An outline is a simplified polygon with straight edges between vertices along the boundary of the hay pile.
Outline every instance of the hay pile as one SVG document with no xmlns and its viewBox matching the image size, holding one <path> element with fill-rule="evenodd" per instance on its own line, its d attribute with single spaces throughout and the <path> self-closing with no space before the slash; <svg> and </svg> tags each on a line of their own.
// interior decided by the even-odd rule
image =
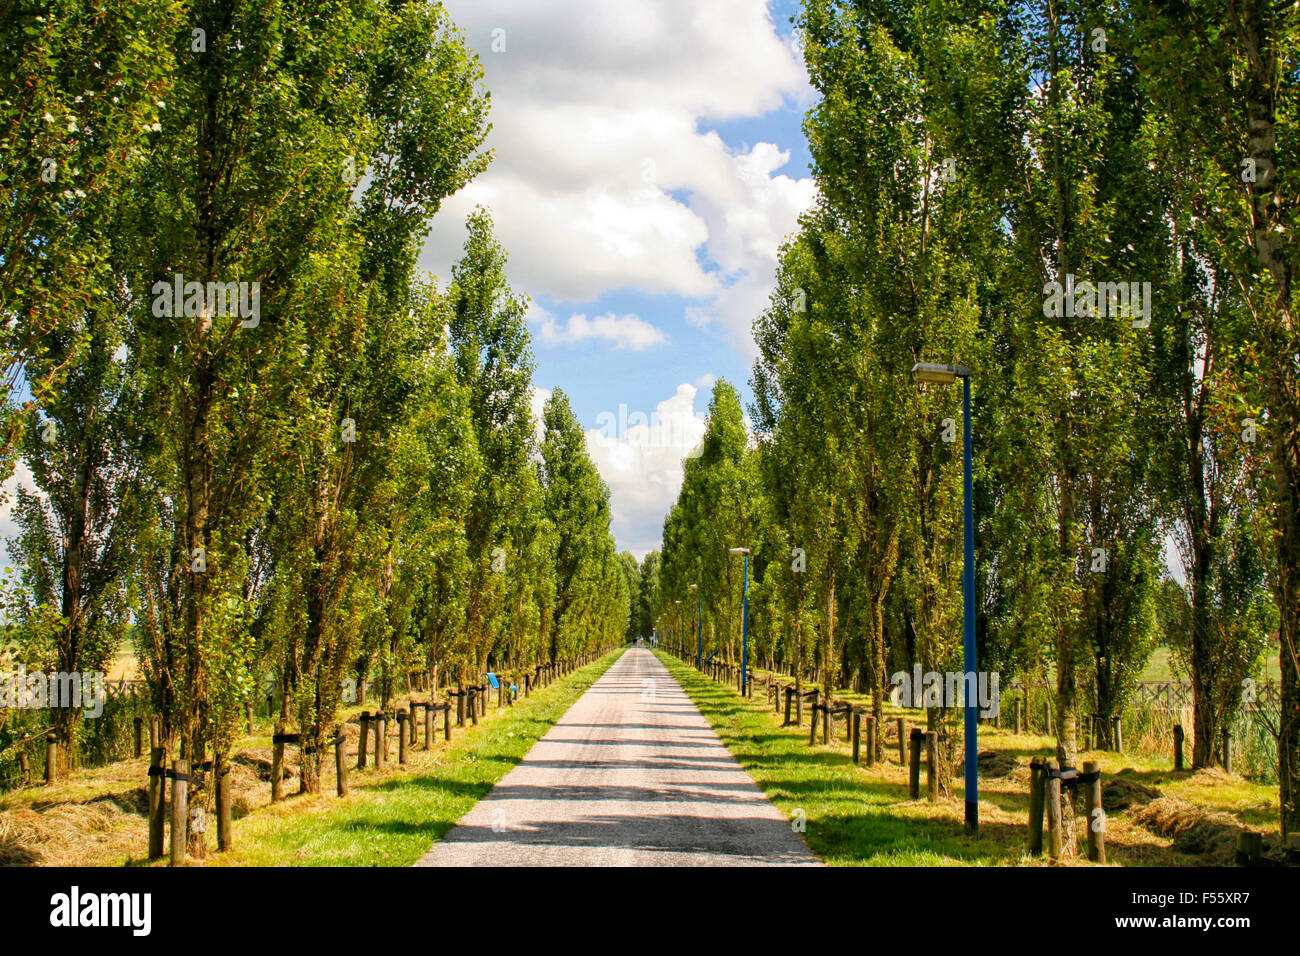
<svg viewBox="0 0 1300 956">
<path fill-rule="evenodd" d="M 1235 862 L 1237 836 L 1248 829 L 1233 815 L 1219 811 L 1208 811 L 1189 802 L 1175 797 L 1162 797 L 1132 811 L 1131 819 L 1160 836 L 1172 839 L 1174 849 L 1187 854 L 1200 856 L 1205 864 L 1220 866 L 1232 866 Z M 1264 857 L 1279 860 L 1281 853 L 1280 841 L 1275 835 L 1264 834 Z"/>
<path fill-rule="evenodd" d="M 981 778 L 1003 778 L 1013 773 L 1021 764 L 1013 757 L 1001 751 L 981 751 L 977 757 L 978 773 Z"/>
<path fill-rule="evenodd" d="M 256 748 L 239 751 L 230 758 L 232 774 L 238 778 L 252 774 L 257 779 L 269 785 L 272 778 L 272 763 L 270 748 Z M 293 757 L 287 752 L 281 766 L 281 782 L 292 780 L 297 772 L 291 762 Z"/>
<path fill-rule="evenodd" d="M 138 840 L 143 818 L 136 807 L 147 806 L 147 796 L 143 788 L 99 797 L 83 803 L 58 803 L 17 809 L 0 813 L 0 865 L 85 865 L 84 845 L 88 839 L 110 852 L 120 847 L 125 853 Z"/>
<path fill-rule="evenodd" d="M 1194 773 L 1189 780 L 1190 784 L 1203 787 L 1210 787 L 1230 783 L 1240 783 L 1242 779 L 1235 775 L 1225 772 L 1222 768 L 1216 766 L 1202 768 Z"/>
<path fill-rule="evenodd" d="M 240 751 L 230 757 L 231 797 L 231 811 L 232 819 L 238 820 L 257 808 L 268 804 L 270 800 L 271 760 L 256 753 Z M 287 766 L 288 760 L 282 768 L 282 780 L 291 780 L 297 771 Z"/>
<path fill-rule="evenodd" d="M 1103 778 L 1102 795 L 1102 808 L 1107 813 L 1122 811 L 1134 806 L 1144 806 L 1162 797 L 1161 792 L 1153 787 L 1149 787 L 1121 777 L 1117 776 L 1110 779 Z"/>
</svg>

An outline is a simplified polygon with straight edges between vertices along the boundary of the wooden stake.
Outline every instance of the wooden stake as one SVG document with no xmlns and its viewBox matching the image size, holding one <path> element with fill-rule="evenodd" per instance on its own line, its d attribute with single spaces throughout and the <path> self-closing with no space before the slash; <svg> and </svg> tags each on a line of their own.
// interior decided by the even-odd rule
<svg viewBox="0 0 1300 956">
<path fill-rule="evenodd" d="M 281 796 L 281 786 L 284 746 L 283 742 L 273 741 L 271 777 L 271 803 L 279 802 Z"/>
<path fill-rule="evenodd" d="M 1048 822 L 1048 834 L 1049 856 L 1053 861 L 1059 859 L 1062 849 L 1061 816 L 1061 796 L 1060 765 L 1056 759 L 1048 759 L 1045 774 L 1044 800 Z"/>
<path fill-rule="evenodd" d="M 170 850 L 170 866 L 183 866 L 186 860 L 188 793 L 188 783 L 189 761 L 179 759 L 172 762 L 173 775 L 171 793 Z"/>
<path fill-rule="evenodd" d="M 166 776 L 166 748 L 154 746 L 151 750 L 148 784 L 149 860 L 160 859 L 164 853 L 166 820 L 165 814 Z"/>
<path fill-rule="evenodd" d="M 817 721 L 819 690 L 814 687 L 811 693 L 810 725 L 809 746 L 814 745 L 816 741 Z"/>
<path fill-rule="evenodd" d="M 219 753 L 215 757 L 215 765 L 218 841 L 218 852 L 227 852 L 233 848 L 232 782 L 229 762 L 225 754 Z"/>
<path fill-rule="evenodd" d="M 54 783 L 56 776 L 58 753 L 58 739 L 55 734 L 51 733 L 46 736 L 47 749 L 46 747 L 46 757 L 45 780 L 46 785 L 50 785 Z"/>
<path fill-rule="evenodd" d="M 344 797 L 348 794 L 346 747 L 346 737 L 341 726 L 334 741 L 336 768 L 336 789 L 338 797 Z"/>
<path fill-rule="evenodd" d="M 1174 771 L 1180 771 L 1184 769 L 1184 756 L 1183 752 L 1184 738 L 1184 731 L 1181 724 L 1176 724 L 1173 729 L 1174 747 Z"/>
<path fill-rule="evenodd" d="M 923 731 L 919 728 L 911 728 L 910 735 L 909 790 L 909 798 L 914 800 L 919 798 L 921 749 L 923 740 Z"/>
<path fill-rule="evenodd" d="M 1091 861 L 1104 864 L 1106 860 L 1105 843 L 1105 814 L 1102 805 L 1102 786 L 1100 778 L 1100 764 L 1096 761 L 1086 761 L 1083 766 L 1085 776 L 1093 779 L 1084 780 L 1085 792 L 1085 802 L 1088 833 L 1088 856 Z"/>
<path fill-rule="evenodd" d="M 939 795 L 938 750 L 938 733 L 933 731 L 927 731 L 925 735 L 925 742 L 927 769 L 927 801 L 933 803 L 938 801 Z"/>
<path fill-rule="evenodd" d="M 1031 772 L 1029 814 L 1029 854 L 1033 856 L 1041 856 L 1043 846 L 1044 782 L 1043 767 L 1040 757 L 1031 758 L 1030 768 Z"/>
<path fill-rule="evenodd" d="M 1236 860 L 1237 866 L 1253 866 L 1258 865 L 1262 856 L 1262 835 L 1252 831 L 1241 831 L 1237 837 Z"/>
</svg>

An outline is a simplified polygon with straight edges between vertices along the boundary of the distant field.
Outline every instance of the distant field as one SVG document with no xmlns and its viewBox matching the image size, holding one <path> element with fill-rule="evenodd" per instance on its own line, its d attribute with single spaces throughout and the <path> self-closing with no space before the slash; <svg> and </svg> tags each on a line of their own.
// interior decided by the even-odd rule
<svg viewBox="0 0 1300 956">
<path fill-rule="evenodd" d="M 1190 676 L 1179 664 L 1169 646 L 1159 646 L 1152 654 L 1140 677 L 1142 681 L 1190 680 Z M 1267 680 L 1280 681 L 1280 664 L 1276 648 L 1272 648 L 1266 655 L 1262 663 L 1263 677 Z"/>
<path fill-rule="evenodd" d="M 140 679 L 140 674 L 137 665 L 134 649 L 130 646 L 130 642 L 126 641 L 118 650 L 109 666 L 107 679 L 112 681 L 123 680 L 133 680 Z"/>
</svg>

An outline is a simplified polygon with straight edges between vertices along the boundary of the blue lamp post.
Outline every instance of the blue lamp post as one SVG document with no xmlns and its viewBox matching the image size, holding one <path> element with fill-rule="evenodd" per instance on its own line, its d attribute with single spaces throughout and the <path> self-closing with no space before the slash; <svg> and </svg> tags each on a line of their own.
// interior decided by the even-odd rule
<svg viewBox="0 0 1300 956">
<path fill-rule="evenodd" d="M 728 549 L 729 554 L 741 554 L 745 555 L 744 568 L 744 580 L 742 596 L 742 696 L 748 696 L 747 640 L 747 605 L 748 571 L 750 548 L 736 547 Z"/>
<path fill-rule="evenodd" d="M 697 591 L 697 670 L 702 669 L 702 596 L 699 595 L 698 588 L 698 584 L 692 583 L 688 587 Z"/>
<path fill-rule="evenodd" d="M 971 399 L 970 368 L 931 363 L 916 363 L 911 370 L 918 383 L 930 382 L 950 384 L 960 377 L 963 382 L 963 523 L 964 535 L 963 584 L 964 623 L 963 652 L 966 688 L 964 712 L 965 820 L 967 830 L 974 835 L 978 830 L 977 735 L 977 703 L 970 691 L 977 683 L 975 625 L 973 492 Z"/>
</svg>

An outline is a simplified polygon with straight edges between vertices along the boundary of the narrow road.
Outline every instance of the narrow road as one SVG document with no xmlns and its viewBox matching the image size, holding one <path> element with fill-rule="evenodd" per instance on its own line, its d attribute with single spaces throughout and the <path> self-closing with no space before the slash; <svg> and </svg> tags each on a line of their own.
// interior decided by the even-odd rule
<svg viewBox="0 0 1300 956">
<path fill-rule="evenodd" d="M 819 864 L 800 836 L 739 765 L 679 685 L 648 649 L 631 648 L 590 688 L 512 770 L 415 865 L 420 866 L 526 866 L 530 865 L 637 866 Z"/>
</svg>

